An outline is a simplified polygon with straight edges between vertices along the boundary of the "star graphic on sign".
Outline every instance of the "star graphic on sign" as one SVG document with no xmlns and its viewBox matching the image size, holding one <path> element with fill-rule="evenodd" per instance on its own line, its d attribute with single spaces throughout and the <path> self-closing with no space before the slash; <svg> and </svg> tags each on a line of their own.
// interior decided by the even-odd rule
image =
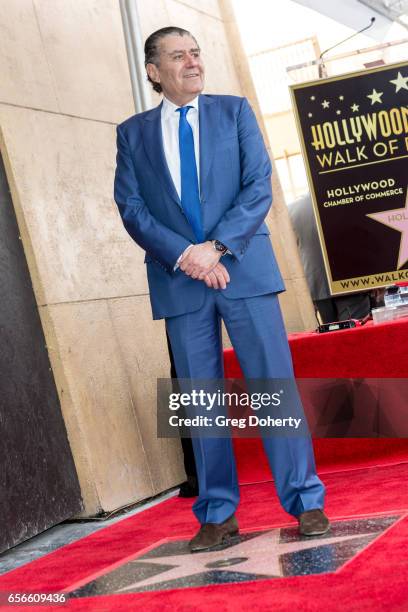
<svg viewBox="0 0 408 612">
<path fill-rule="evenodd" d="M 329 108 L 330 104 L 330 102 L 326 100 L 325 99 L 322 103 L 322 107 L 326 109 Z"/>
<path fill-rule="evenodd" d="M 149 559 L 150 563 L 159 565 L 157 569 L 161 568 L 160 579 L 167 582 L 177 580 L 207 572 L 211 569 L 229 569 L 232 565 L 234 573 L 257 575 L 265 578 L 272 577 L 283 577 L 282 556 L 287 554 L 327 547 L 347 541 L 357 540 L 362 537 L 361 533 L 346 536 L 328 537 L 320 541 L 315 538 L 303 541 L 281 542 L 280 529 L 275 529 L 261 534 L 246 541 L 238 543 L 223 550 L 189 554 L 168 555 Z M 158 580 L 157 574 L 144 579 L 135 581 L 119 589 L 117 593 L 133 592 L 157 584 Z"/>
<path fill-rule="evenodd" d="M 381 97 L 383 94 L 383 92 L 377 92 L 374 88 L 372 94 L 367 95 L 368 98 L 371 99 L 371 105 L 373 105 L 377 102 L 380 103 L 382 103 Z"/>
<path fill-rule="evenodd" d="M 358 112 L 359 110 L 359 105 L 358 105 L 355 103 L 350 107 L 353 112 Z"/>
<path fill-rule="evenodd" d="M 340 101 L 343 101 L 344 100 L 344 96 L 342 95 L 340 95 L 339 98 Z"/>
<path fill-rule="evenodd" d="M 395 84 L 396 88 L 395 94 L 396 93 L 400 90 L 404 89 L 408 90 L 408 77 L 404 77 L 399 71 L 397 77 L 397 78 L 393 80 L 390 80 L 390 84 L 391 83 Z"/>
<path fill-rule="evenodd" d="M 311 97 L 310 95 L 310 100 L 315 101 L 315 99 L 316 99 L 314 95 L 312 95 Z"/>
<path fill-rule="evenodd" d="M 339 115 L 341 114 L 341 110 L 336 110 L 336 114 Z"/>
<path fill-rule="evenodd" d="M 408 196 L 404 208 L 384 211 L 376 213 L 367 214 L 367 216 L 401 233 L 401 237 L 398 260 L 397 269 L 401 268 L 408 260 Z"/>
<path fill-rule="evenodd" d="M 313 115 L 310 111 L 308 114 L 309 119 L 310 118 L 314 116 Z"/>
</svg>

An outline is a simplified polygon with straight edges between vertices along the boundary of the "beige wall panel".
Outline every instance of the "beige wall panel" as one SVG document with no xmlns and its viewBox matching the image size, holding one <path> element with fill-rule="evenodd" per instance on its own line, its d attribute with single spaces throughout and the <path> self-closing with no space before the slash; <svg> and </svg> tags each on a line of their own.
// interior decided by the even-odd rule
<svg viewBox="0 0 408 612">
<path fill-rule="evenodd" d="M 204 13 L 213 17 L 215 17 L 221 20 L 221 15 L 218 0 L 172 0 L 177 2 L 182 5 L 188 6 L 194 9 L 198 12 Z"/>
<path fill-rule="evenodd" d="M 0 101 L 20 105 L 41 108 L 55 111 L 59 110 L 53 81 L 36 18 L 36 12 L 32 2 L 25 0 L 14 0 L 8 2 L 2 1 L 0 37 Z"/>
<path fill-rule="evenodd" d="M 251 74 L 249 68 L 248 59 L 243 48 L 240 33 L 236 22 L 234 10 L 231 0 L 219 0 L 220 7 L 223 20 L 224 34 L 228 42 L 228 47 L 231 51 L 233 63 L 234 78 L 238 79 L 240 95 L 246 96 L 254 111 L 261 128 L 266 136 L 266 132 L 263 123 L 263 119 Z M 268 148 L 270 143 L 266 143 Z"/>
<path fill-rule="evenodd" d="M 293 299 L 293 292 L 294 288 L 292 279 L 285 279 L 285 283 L 286 291 L 279 295 L 279 300 L 284 320 L 287 333 L 291 333 L 299 331 L 303 331 L 299 323 L 302 320 L 300 310 L 298 299 Z"/>
<path fill-rule="evenodd" d="M 85 503 L 85 515 L 97 515 L 101 510 L 98 488 L 94 478 L 92 466 L 93 464 L 92 449 L 87 438 L 87 427 L 83 426 L 82 409 L 74 402 L 71 392 L 72 382 L 67 379 L 65 368 L 65 360 L 58 339 L 53 319 L 48 306 L 39 307 L 39 313 L 47 344 L 46 345 L 59 396 L 70 445 L 74 459 L 80 484 L 82 497 Z"/>
<path fill-rule="evenodd" d="M 138 0 L 138 11 L 141 23 L 141 31 L 144 39 L 156 30 L 168 26 L 173 26 L 182 27 L 190 31 L 194 34 L 193 28 L 193 24 L 197 23 L 197 19 L 205 19 L 206 16 L 221 19 L 219 9 L 218 0 L 156 0 L 152 1 L 144 0 Z M 198 15 L 191 21 L 190 15 L 192 14 L 190 8 Z M 174 4 L 180 5 L 175 9 Z M 183 24 L 176 20 L 181 19 Z"/>
<path fill-rule="evenodd" d="M 177 484 L 185 479 L 179 439 L 158 439 L 156 419 L 156 378 L 170 378 L 170 369 L 164 325 L 163 321 L 152 321 L 148 297 L 133 297 L 109 301 L 109 307 L 113 326 L 120 349 L 124 368 L 130 387 L 135 411 L 141 434 L 155 492 L 161 491 Z"/>
<path fill-rule="evenodd" d="M 285 243 L 284 239 L 282 235 L 282 231 L 279 225 L 279 219 L 277 213 L 276 215 L 274 211 L 268 214 L 267 220 L 267 224 L 270 230 L 271 234 L 271 240 L 273 248 L 279 267 L 281 273 L 284 279 L 289 278 L 289 269 L 287 259 L 287 255 L 285 247 Z"/>
<path fill-rule="evenodd" d="M 279 229 L 282 246 L 284 246 L 285 262 L 282 261 L 282 272 L 285 277 L 297 278 L 304 277 L 304 271 L 299 254 L 295 236 L 292 227 L 286 206 L 284 205 L 277 208 L 275 213 L 276 225 Z"/>
<path fill-rule="evenodd" d="M 170 21 L 167 4 L 169 0 L 156 0 L 153 2 L 138 0 L 138 11 L 140 22 L 140 30 L 143 42 L 143 45 L 148 36 L 155 31 L 161 28 L 171 25 L 176 25 Z M 151 103 L 149 107 L 154 107 L 161 103 L 162 98 L 161 94 L 155 93 L 149 84 L 151 96 Z"/>
<path fill-rule="evenodd" d="M 273 153 L 275 158 L 284 157 L 285 155 L 298 154 L 301 150 L 294 117 L 293 112 L 290 110 L 274 115 L 268 115 L 264 117 L 265 125 L 267 130 Z"/>
<path fill-rule="evenodd" d="M 37 15 L 45 52 L 55 85 L 60 111 L 68 114 L 107 121 L 118 122 L 123 118 L 134 113 L 134 108 L 119 4 L 119 0 L 34 0 L 34 5 Z"/>
<path fill-rule="evenodd" d="M 203 49 L 203 56 L 206 67 L 206 84 L 204 92 L 212 94 L 223 94 L 240 96 L 244 95 L 240 86 L 238 77 L 234 69 L 232 57 L 233 51 L 225 35 L 224 27 L 222 23 L 214 20 L 209 28 L 204 30 L 197 35 L 199 39 L 201 48 Z"/>
<path fill-rule="evenodd" d="M 75 459 L 81 484 L 88 480 L 90 471 L 97 493 L 101 509 L 108 511 L 149 496 L 155 493 L 150 474 L 149 463 L 145 451 L 128 373 L 117 333 L 112 321 L 110 307 L 106 300 L 85 303 L 48 306 L 48 322 L 53 328 L 54 345 L 50 347 L 53 360 L 58 359 L 64 374 L 62 381 L 57 378 L 59 369 L 55 370 L 64 416 L 67 411 L 75 411 L 82 443 L 89 448 L 87 465 L 77 464 L 80 460 L 76 454 Z M 78 431 L 70 431 L 73 416 L 68 414 L 65 418 L 70 438 L 78 436 Z M 70 401 L 65 404 L 65 394 L 69 395 Z"/>
<path fill-rule="evenodd" d="M 294 293 L 297 297 L 300 308 L 301 320 L 297 321 L 296 327 L 293 331 L 301 332 L 302 331 L 312 331 L 316 329 L 317 323 L 315 315 L 314 307 L 307 284 L 303 275 L 303 267 L 300 276 L 294 277 L 292 281 L 294 289 Z"/>
<path fill-rule="evenodd" d="M 315 330 L 317 323 L 314 314 L 313 304 L 308 290 L 303 277 L 297 278 L 285 279 L 286 291 L 279 295 L 279 299 L 285 323 L 287 333 L 310 331 Z"/>
<path fill-rule="evenodd" d="M 37 269 L 38 278 L 33 278 L 38 302 L 42 304 L 94 299 L 124 295 L 144 294 L 148 292 L 142 251 L 128 235 L 123 226 L 113 198 L 113 182 L 115 163 L 115 129 L 113 125 L 0 105 L 0 121 L 28 235 L 23 237 L 25 242 L 30 241 L 36 260 L 29 269 Z"/>
<path fill-rule="evenodd" d="M 148 36 L 155 31 L 161 28 L 172 25 L 178 25 L 178 24 L 171 22 L 168 10 L 168 6 L 169 0 L 153 0 L 155 1 L 138 0 L 137 3 L 138 12 L 140 20 L 140 27 L 143 43 Z"/>
</svg>

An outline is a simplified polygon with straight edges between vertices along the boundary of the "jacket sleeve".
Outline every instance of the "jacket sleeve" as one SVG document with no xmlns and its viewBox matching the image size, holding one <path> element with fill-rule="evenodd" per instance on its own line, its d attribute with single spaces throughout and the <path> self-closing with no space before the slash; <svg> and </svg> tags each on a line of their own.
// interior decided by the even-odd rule
<svg viewBox="0 0 408 612">
<path fill-rule="evenodd" d="M 272 170 L 270 160 L 258 125 L 254 114 L 247 100 L 243 98 L 237 119 L 241 169 L 241 189 L 231 206 L 211 232 L 211 238 L 218 240 L 227 246 L 236 259 L 241 260 L 252 236 L 254 235 L 264 220 L 270 208 L 272 201 L 271 174 Z"/>
<path fill-rule="evenodd" d="M 117 126 L 117 162 L 114 185 L 114 198 L 118 207 L 123 223 L 127 231 L 137 244 L 165 267 L 169 272 L 173 271 L 176 261 L 190 243 L 187 239 L 172 230 L 156 219 L 150 212 L 144 201 L 139 188 L 127 140 L 120 126 Z"/>
</svg>

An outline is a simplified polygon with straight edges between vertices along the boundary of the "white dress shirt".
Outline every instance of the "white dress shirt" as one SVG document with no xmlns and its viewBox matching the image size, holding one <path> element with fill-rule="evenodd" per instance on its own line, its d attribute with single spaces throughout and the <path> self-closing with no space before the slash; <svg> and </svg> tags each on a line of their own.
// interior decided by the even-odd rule
<svg viewBox="0 0 408 612">
<path fill-rule="evenodd" d="M 180 113 L 176 111 L 179 107 L 164 97 L 161 113 L 161 123 L 164 153 L 167 164 L 175 187 L 179 197 L 181 200 L 181 184 L 180 163 L 179 140 L 179 121 Z M 192 128 L 194 140 L 194 144 L 198 181 L 199 177 L 200 156 L 199 149 L 199 121 L 198 96 L 187 104 L 192 107 L 188 112 L 186 116 L 188 122 Z"/>
</svg>

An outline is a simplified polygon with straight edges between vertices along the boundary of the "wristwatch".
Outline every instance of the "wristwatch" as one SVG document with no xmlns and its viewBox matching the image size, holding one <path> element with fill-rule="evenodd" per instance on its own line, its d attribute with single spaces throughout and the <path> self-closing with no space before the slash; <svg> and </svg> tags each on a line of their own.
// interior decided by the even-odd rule
<svg viewBox="0 0 408 612">
<path fill-rule="evenodd" d="M 223 256 L 228 250 L 228 246 L 227 248 L 224 244 L 217 240 L 212 240 L 213 248 Z"/>
</svg>

